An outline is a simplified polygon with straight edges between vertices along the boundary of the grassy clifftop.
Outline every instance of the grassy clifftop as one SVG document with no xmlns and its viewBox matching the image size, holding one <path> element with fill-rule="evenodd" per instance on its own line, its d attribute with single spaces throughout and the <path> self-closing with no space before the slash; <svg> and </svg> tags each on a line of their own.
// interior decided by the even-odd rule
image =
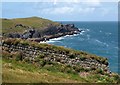
<svg viewBox="0 0 120 85">
<path fill-rule="evenodd" d="M 16 24 L 21 24 L 25 26 L 32 27 L 30 28 L 42 29 L 51 24 L 54 25 L 58 25 L 59 23 L 51 21 L 51 20 L 41 18 L 37 17 L 30 17 L 26 18 L 22 18 L 10 19 L 2 19 L 2 31 L 3 33 L 18 32 L 22 32 L 28 28 L 20 27 L 16 27 L 15 28 Z"/>
</svg>

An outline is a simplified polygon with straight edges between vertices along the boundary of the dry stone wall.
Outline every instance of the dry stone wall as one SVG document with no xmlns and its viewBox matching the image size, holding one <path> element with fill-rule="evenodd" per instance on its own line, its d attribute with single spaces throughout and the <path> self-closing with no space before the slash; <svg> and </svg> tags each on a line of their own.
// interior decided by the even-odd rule
<svg viewBox="0 0 120 85">
<path fill-rule="evenodd" d="M 33 47 L 28 45 L 25 46 L 21 44 L 15 45 L 10 45 L 5 43 L 3 44 L 2 45 L 2 50 L 8 51 L 9 53 L 16 52 L 21 52 L 23 56 L 23 59 L 27 59 L 26 58 L 30 60 L 31 62 L 35 62 L 36 61 L 36 57 L 37 58 L 41 55 L 45 55 L 43 56 L 42 56 L 44 60 L 52 62 L 55 62 L 68 65 L 73 66 L 79 66 L 85 68 L 95 70 L 93 69 L 97 69 L 99 68 L 107 72 L 109 72 L 109 68 L 108 65 L 106 65 L 94 59 L 90 58 L 89 59 L 87 58 L 80 58 L 80 55 L 76 55 L 74 58 L 70 57 L 70 55 L 63 52 L 57 52 L 53 50 L 47 49 L 42 49 L 37 47 Z"/>
</svg>

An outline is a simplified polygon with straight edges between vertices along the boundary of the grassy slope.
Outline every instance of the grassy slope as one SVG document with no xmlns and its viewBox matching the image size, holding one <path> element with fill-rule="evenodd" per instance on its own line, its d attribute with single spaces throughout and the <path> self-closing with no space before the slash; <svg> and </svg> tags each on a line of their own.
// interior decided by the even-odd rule
<svg viewBox="0 0 120 85">
<path fill-rule="evenodd" d="M 16 27 L 15 29 L 15 25 L 18 24 L 24 24 L 22 25 L 33 27 L 37 29 L 41 29 L 45 27 L 49 24 L 57 25 L 59 24 L 50 20 L 37 17 L 30 17 L 28 18 L 24 18 L 10 19 L 2 19 L 2 29 L 3 33 L 16 32 L 22 32 L 26 29 L 28 28 Z M 11 28 L 13 29 L 10 29 Z"/>
<path fill-rule="evenodd" d="M 14 83 L 12 82 L 17 83 L 21 83 L 19 82 L 28 83 L 33 83 L 48 82 L 67 82 L 65 83 L 70 82 L 68 83 L 73 82 L 86 82 L 88 81 L 84 79 L 77 76 L 78 75 L 67 74 L 59 72 L 55 72 L 47 71 L 46 69 L 42 69 L 36 68 L 31 64 L 20 62 L 13 61 L 9 60 L 3 60 L 3 66 L 2 71 L 3 69 L 3 76 L 2 74 L 3 80 L 3 82 Z"/>
<path fill-rule="evenodd" d="M 107 74 L 103 75 L 90 72 L 80 72 L 80 74 L 69 73 L 61 72 L 57 70 L 55 70 L 55 68 L 59 68 L 59 65 L 56 64 L 56 66 L 51 68 L 52 67 L 48 68 L 43 68 L 39 67 L 34 64 L 31 64 L 27 62 L 23 61 L 17 61 L 13 59 L 6 59 L 4 55 L 4 52 L 3 54 L 3 65 L 2 69 L 3 67 L 3 72 L 2 76 L 3 78 L 3 82 L 9 82 L 14 83 L 12 82 L 16 83 L 21 82 L 29 83 L 27 82 L 32 83 L 49 82 L 49 83 L 54 82 L 58 83 L 59 82 L 67 83 L 70 82 L 74 83 L 77 82 L 83 82 L 81 83 L 85 82 L 89 83 L 90 82 L 96 82 L 109 83 L 113 83 L 118 82 L 118 77 L 113 74 L 111 75 L 113 76 L 105 75 Z M 66 51 L 70 51 L 71 54 L 71 52 L 74 53 L 82 53 L 84 56 L 83 52 L 78 52 L 74 50 L 70 49 L 67 49 L 65 48 L 52 45 L 44 44 L 39 44 L 39 45 L 35 42 L 31 43 L 28 44 L 31 45 L 32 45 L 36 47 L 37 45 L 42 48 L 45 49 L 43 48 L 49 47 L 49 49 L 53 49 L 57 51 L 58 50 Z M 9 39 L 9 43 L 14 43 L 15 45 L 15 42 L 17 43 L 19 40 L 17 42 L 14 39 Z M 20 39 L 20 41 L 20 42 L 26 44 L 27 46 L 27 40 L 26 42 Z M 102 58 L 95 56 L 93 57 L 98 58 L 102 59 Z M 6 42 L 8 42 L 7 40 Z M 87 55 L 86 57 L 88 57 Z"/>
<path fill-rule="evenodd" d="M 65 73 L 53 71 L 49 71 L 45 69 L 41 69 L 34 66 L 34 65 L 23 62 L 18 62 L 13 60 L 9 60 L 3 59 L 2 64 L 3 64 L 2 67 L 2 79 L 3 81 L 1 82 L 6 83 L 6 82 L 9 83 L 22 83 L 20 82 L 25 83 L 115 83 L 117 79 L 114 78 L 116 77 L 109 77 L 105 75 L 95 74 L 89 74 L 88 76 L 74 75 L 76 74 Z"/>
</svg>

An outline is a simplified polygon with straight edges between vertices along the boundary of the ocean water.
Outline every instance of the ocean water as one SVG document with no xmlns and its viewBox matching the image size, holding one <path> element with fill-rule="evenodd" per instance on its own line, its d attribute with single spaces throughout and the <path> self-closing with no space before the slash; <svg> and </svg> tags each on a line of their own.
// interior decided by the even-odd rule
<svg viewBox="0 0 120 85">
<path fill-rule="evenodd" d="M 76 28 L 77 26 L 78 28 L 84 30 L 79 34 L 70 36 L 66 36 L 54 39 L 52 39 L 48 41 L 47 42 L 47 43 L 65 47 L 74 49 L 79 50 L 86 51 L 86 52 L 94 54 L 108 58 L 109 62 L 109 66 L 111 71 L 114 72 L 118 72 L 118 27 L 117 22 L 62 22 L 60 23 L 67 24 L 75 24 Z"/>
</svg>

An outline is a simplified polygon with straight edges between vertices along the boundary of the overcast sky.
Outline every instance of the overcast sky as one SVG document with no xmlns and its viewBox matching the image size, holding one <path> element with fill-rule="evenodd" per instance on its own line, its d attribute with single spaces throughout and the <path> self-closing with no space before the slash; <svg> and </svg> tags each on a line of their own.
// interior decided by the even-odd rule
<svg viewBox="0 0 120 85">
<path fill-rule="evenodd" d="M 3 2 L 2 5 L 2 17 L 5 18 L 16 18 L 27 17 L 36 16 L 49 19 L 56 21 L 117 21 L 118 19 L 118 3 L 116 2 L 102 2 L 99 0 L 91 0 L 94 2 L 79 2 L 78 0 L 74 0 L 74 3 L 73 1 L 69 2 L 59 2 L 56 0 L 52 1 L 54 2 Z"/>
</svg>

